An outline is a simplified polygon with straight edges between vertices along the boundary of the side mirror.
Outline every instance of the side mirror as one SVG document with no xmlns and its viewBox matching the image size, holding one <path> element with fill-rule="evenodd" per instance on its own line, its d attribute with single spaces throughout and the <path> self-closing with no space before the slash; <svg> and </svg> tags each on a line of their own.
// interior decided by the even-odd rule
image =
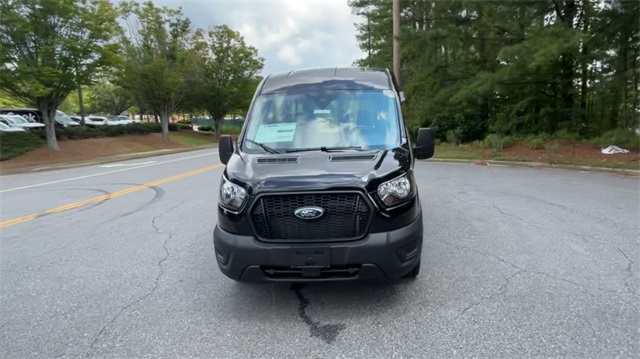
<svg viewBox="0 0 640 359">
<path fill-rule="evenodd" d="M 418 131 L 416 145 L 414 149 L 414 154 L 417 159 L 426 159 L 430 158 L 434 155 L 435 149 L 435 142 L 433 134 L 430 128 L 420 128 Z"/>
<path fill-rule="evenodd" d="M 218 151 L 219 149 L 219 157 L 221 162 L 226 165 L 228 162 L 234 151 L 233 141 L 231 135 L 222 135 L 220 137 Z"/>
</svg>

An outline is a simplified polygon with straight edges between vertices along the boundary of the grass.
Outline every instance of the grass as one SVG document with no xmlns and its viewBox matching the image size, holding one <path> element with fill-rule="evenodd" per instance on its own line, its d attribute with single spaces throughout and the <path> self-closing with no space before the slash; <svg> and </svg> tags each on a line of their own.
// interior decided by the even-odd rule
<svg viewBox="0 0 640 359">
<path fill-rule="evenodd" d="M 204 136 L 197 134 L 191 134 L 187 132 L 185 133 L 174 133 L 170 135 L 171 140 L 182 143 L 182 144 L 192 146 L 199 146 L 208 145 L 214 143 L 211 139 L 209 139 Z"/>
<path fill-rule="evenodd" d="M 438 158 L 449 159 L 481 159 L 485 158 L 483 153 L 484 149 L 481 144 L 477 143 L 466 144 L 456 145 L 448 143 L 441 143 L 436 146 L 435 153 L 434 157 Z"/>
</svg>

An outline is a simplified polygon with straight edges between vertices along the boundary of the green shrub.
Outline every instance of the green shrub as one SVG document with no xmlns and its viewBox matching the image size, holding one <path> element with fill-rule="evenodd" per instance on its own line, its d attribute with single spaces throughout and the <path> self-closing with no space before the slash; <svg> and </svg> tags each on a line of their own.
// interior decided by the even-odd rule
<svg viewBox="0 0 640 359">
<path fill-rule="evenodd" d="M 513 139 L 511 137 L 493 133 L 487 136 L 484 141 L 485 147 L 492 149 L 494 153 L 497 153 L 508 147 L 513 143 Z"/>
<path fill-rule="evenodd" d="M 25 153 L 40 147 L 46 143 L 39 135 L 33 132 L 4 132 L 0 134 L 0 160 L 7 160 Z M 36 131 L 40 133 L 45 131 Z"/>
<path fill-rule="evenodd" d="M 146 123 L 142 123 L 143 126 L 147 132 L 145 133 L 158 133 L 162 132 L 162 128 L 160 123 L 148 122 Z"/>
<path fill-rule="evenodd" d="M 547 155 L 547 162 L 553 164 L 554 164 L 558 163 L 559 155 L 558 150 L 559 140 L 555 139 L 557 140 L 548 141 L 544 146 L 545 150 L 545 154 Z"/>
<path fill-rule="evenodd" d="M 178 129 L 181 130 L 192 130 L 192 125 L 190 124 L 182 123 L 178 123 Z"/>
<path fill-rule="evenodd" d="M 458 128 L 454 129 L 447 132 L 446 137 L 446 142 L 453 144 L 458 145 L 461 143 L 462 133 L 462 131 Z"/>
<path fill-rule="evenodd" d="M 580 139 L 580 135 L 578 133 L 572 132 L 564 128 L 556 132 L 553 137 L 559 140 L 572 141 L 576 141 Z"/>
<path fill-rule="evenodd" d="M 640 149 L 640 137 L 634 131 L 622 129 L 616 129 L 608 131 L 602 135 L 592 140 L 593 141 L 590 142 L 603 148 L 613 145 L 630 150 L 636 150 Z"/>
<path fill-rule="evenodd" d="M 534 135 L 530 135 L 526 137 L 526 141 L 530 149 L 534 149 L 535 150 L 543 148 L 545 142 L 549 140 L 550 136 L 549 135 L 545 133 L 540 133 L 542 134 Z"/>
<path fill-rule="evenodd" d="M 209 132 L 214 132 L 215 130 L 213 126 L 200 126 L 198 129 L 198 131 Z"/>
<path fill-rule="evenodd" d="M 239 135 L 241 131 L 242 128 L 237 126 L 222 126 L 221 131 L 222 134 L 231 135 Z"/>
<path fill-rule="evenodd" d="M 143 135 L 151 133 L 158 133 L 162 132 L 162 126 L 158 123 L 136 123 L 138 122 L 125 125 L 101 126 L 96 127 L 82 126 L 62 128 L 56 128 L 56 136 L 58 140 L 73 139 L 75 140 L 84 139 L 106 137 L 114 137 L 126 135 Z M 46 142 L 46 131 L 38 131 L 39 132 L 35 135 Z M 177 124 L 169 124 L 169 131 L 178 131 L 179 125 Z"/>
</svg>

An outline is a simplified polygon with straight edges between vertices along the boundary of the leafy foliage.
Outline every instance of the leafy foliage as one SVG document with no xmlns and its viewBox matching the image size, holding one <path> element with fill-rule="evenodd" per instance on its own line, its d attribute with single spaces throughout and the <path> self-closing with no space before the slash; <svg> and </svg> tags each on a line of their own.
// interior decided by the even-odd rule
<svg viewBox="0 0 640 359">
<path fill-rule="evenodd" d="M 139 3 L 135 1 L 129 1 L 121 3 L 120 12 L 121 18 L 127 25 L 128 32 L 122 32 L 121 41 L 124 45 L 124 55 L 126 60 L 118 77 L 118 82 L 134 100 L 139 107 L 150 109 L 152 113 L 160 116 L 163 138 L 169 139 L 169 118 L 182 104 L 187 88 L 187 84 L 185 79 L 195 63 L 194 58 L 187 47 L 190 31 L 190 21 L 182 14 L 181 10 L 171 9 L 167 7 L 157 7 L 150 1 Z"/>
<path fill-rule="evenodd" d="M 543 148 L 544 145 L 550 138 L 549 134 L 543 133 L 542 134 L 532 135 L 527 136 L 526 141 L 529 148 L 535 150 Z"/>
<path fill-rule="evenodd" d="M 220 124 L 224 116 L 234 111 L 240 111 L 248 109 L 254 91 L 261 79 L 256 75 L 263 67 L 264 59 L 258 56 L 256 48 L 246 44 L 241 34 L 225 25 L 212 26 L 208 31 L 197 29 L 192 36 L 193 51 L 196 56 L 196 71 L 190 79 L 189 106 L 193 109 L 203 109 L 211 115 L 215 122 L 215 132 L 219 133 Z"/>
<path fill-rule="evenodd" d="M 87 97 L 90 102 L 90 106 L 87 107 L 89 113 L 103 113 L 113 115 L 118 115 L 128 109 L 132 104 L 131 98 L 127 94 L 124 89 L 109 82 L 104 82 L 93 85 Z"/>
<path fill-rule="evenodd" d="M 616 129 L 608 131 L 599 137 L 592 140 L 592 143 L 604 148 L 612 145 L 616 145 L 623 148 L 631 150 L 640 150 L 640 138 L 637 134 L 632 131 L 621 129 Z"/>
<path fill-rule="evenodd" d="M 126 135 L 144 135 L 152 133 L 162 133 L 162 126 L 158 123 L 132 123 L 125 125 L 90 127 L 84 126 L 61 128 L 56 128 L 57 137 L 62 140 L 67 139 L 83 139 L 107 137 L 114 137 Z M 171 131 L 177 131 L 178 128 L 177 124 L 169 124 L 168 129 Z M 43 133 L 38 133 L 38 135 L 44 138 L 45 134 Z"/>
<path fill-rule="evenodd" d="M 640 3 L 636 0 L 552 0 L 548 1 L 402 0 L 401 5 L 401 83 L 407 99 L 404 105 L 407 121 L 412 129 L 423 126 L 433 127 L 437 139 L 467 142 L 485 138 L 486 134 L 519 135 L 564 131 L 592 139 L 614 128 L 632 129 L 640 125 L 640 21 Z M 370 21 L 358 26 L 357 41 L 368 56 L 355 63 L 375 67 L 392 68 L 392 49 L 391 2 L 383 0 L 349 0 L 352 10 Z"/>
<path fill-rule="evenodd" d="M 4 64 L 0 68 L 0 89 L 15 98 L 42 111 L 46 128 L 48 147 L 53 150 L 58 150 L 53 121 L 57 109 L 69 94 L 79 86 L 90 84 L 96 74 L 117 63 L 117 55 L 118 45 L 112 40 L 118 28 L 115 10 L 108 0 L 14 0 L 0 2 L 0 61 Z"/>
</svg>

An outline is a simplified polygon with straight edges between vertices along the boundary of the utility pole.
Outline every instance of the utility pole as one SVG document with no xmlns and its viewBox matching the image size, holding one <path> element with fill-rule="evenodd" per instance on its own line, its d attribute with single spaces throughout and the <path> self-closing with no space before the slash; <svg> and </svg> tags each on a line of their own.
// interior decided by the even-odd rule
<svg viewBox="0 0 640 359">
<path fill-rule="evenodd" d="M 393 0 L 393 62 L 394 74 L 399 87 L 400 85 L 400 46 L 398 38 L 400 34 L 400 21 L 399 10 L 400 6 L 399 1 L 401 0 Z"/>
<path fill-rule="evenodd" d="M 370 66 L 371 66 L 371 34 L 370 19 L 371 15 L 370 12 L 367 12 L 367 24 L 368 44 L 368 50 L 367 65 Z"/>
</svg>

